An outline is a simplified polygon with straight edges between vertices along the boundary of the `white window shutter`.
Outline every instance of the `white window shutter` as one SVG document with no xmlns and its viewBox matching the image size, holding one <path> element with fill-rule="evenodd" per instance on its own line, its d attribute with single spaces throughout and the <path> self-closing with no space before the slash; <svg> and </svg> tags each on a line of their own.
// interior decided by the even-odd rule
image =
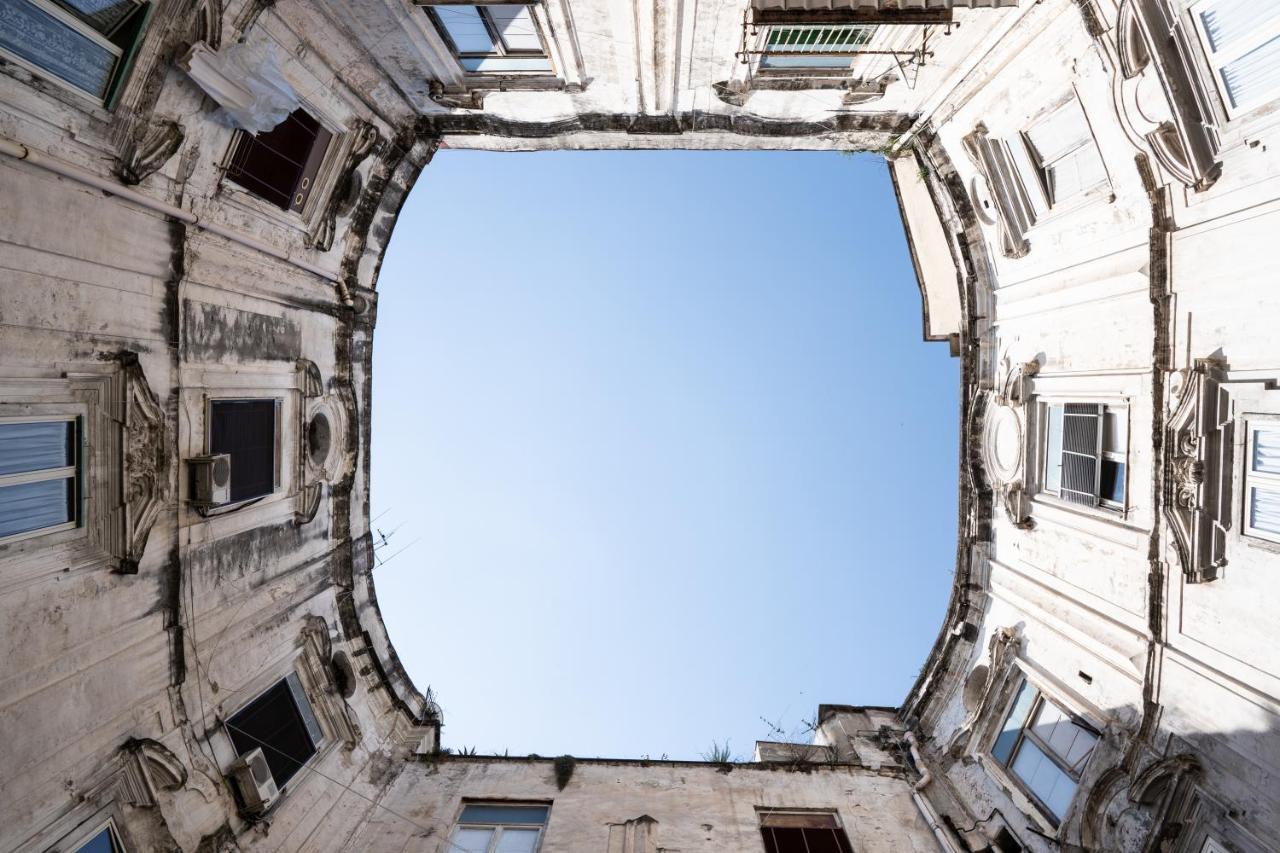
<svg viewBox="0 0 1280 853">
<path fill-rule="evenodd" d="M 1099 404 L 1068 403 L 1064 406 L 1062 446 L 1061 496 L 1066 500 L 1091 506 L 1098 505 L 1103 406 Z"/>
</svg>

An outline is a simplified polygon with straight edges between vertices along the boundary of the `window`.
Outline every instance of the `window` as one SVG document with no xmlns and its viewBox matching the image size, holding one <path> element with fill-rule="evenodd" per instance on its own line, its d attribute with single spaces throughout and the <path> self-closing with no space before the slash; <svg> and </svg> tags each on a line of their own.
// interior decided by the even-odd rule
<svg viewBox="0 0 1280 853">
<path fill-rule="evenodd" d="M 227 720 L 226 727 L 238 756 L 260 747 L 276 784 L 281 789 L 315 755 L 323 741 L 323 735 L 296 673 L 290 673 Z"/>
<path fill-rule="evenodd" d="M 450 850 L 459 853 L 535 853 L 538 849 L 550 807 L 546 805 L 518 805 L 483 803 L 465 804 L 454 833 Z"/>
<path fill-rule="evenodd" d="M 316 178 L 334 136 L 313 117 L 301 108 L 291 113 L 281 124 L 267 132 L 254 135 L 239 130 L 233 142 L 227 168 L 227 177 L 255 195 L 287 211 L 302 212 L 315 185 Z"/>
<path fill-rule="evenodd" d="M 150 5 L 136 0 L 0 0 L 0 54 L 37 73 L 51 77 L 73 90 L 92 97 L 110 108 L 122 87 L 150 14 Z"/>
<path fill-rule="evenodd" d="M 0 421 L 0 542 L 11 538 L 74 528 L 80 519 L 81 489 L 80 458 L 80 421 L 74 417 L 33 419 L 9 419 Z"/>
<path fill-rule="evenodd" d="M 770 811 L 760 812 L 761 829 L 767 853 L 852 853 L 852 849 L 835 812 L 797 811 Z"/>
<path fill-rule="evenodd" d="M 231 454 L 231 501 L 238 502 L 264 496 L 273 493 L 277 484 L 277 432 L 279 401 L 272 399 L 224 400 L 209 401 L 209 454 Z"/>
<path fill-rule="evenodd" d="M 1250 424 L 1248 430 L 1248 446 L 1245 479 L 1245 534 L 1280 543 L 1280 424 L 1268 422 L 1264 424 Z"/>
<path fill-rule="evenodd" d="M 1054 403 L 1041 405 L 1040 412 L 1043 422 L 1043 464 L 1041 490 L 1075 503 L 1124 510 L 1125 504 L 1127 461 L 1127 410 L 1094 403 Z"/>
<path fill-rule="evenodd" d="M 1028 683 L 1023 682 L 991 751 L 992 756 L 1009 770 L 1013 775 L 1056 821 L 1061 819 L 1071 804 L 1083 769 L 1098 739 L 1098 732 L 1065 712 Z"/>
<path fill-rule="evenodd" d="M 124 853 L 124 848 L 113 825 L 109 822 L 90 838 L 79 846 L 74 849 L 74 853 Z"/>
<path fill-rule="evenodd" d="M 1042 215 L 1055 205 L 1084 193 L 1108 180 L 1105 168 L 1079 101 L 1075 97 L 1038 121 L 1023 133 L 1023 141 L 1036 178 L 1032 183 L 1039 186 L 1040 196 L 1031 193 L 1037 215 Z"/>
<path fill-rule="evenodd" d="M 533 72 L 551 72 L 552 68 L 529 5 L 460 5 L 448 4 L 427 9 L 439 29 L 445 35 L 465 71 L 484 73 Z"/>
<path fill-rule="evenodd" d="M 1273 3 L 1256 0 L 1204 0 L 1193 7 L 1192 15 L 1214 74 L 1215 83 L 1226 104 L 1228 115 L 1236 115 L 1263 104 L 1280 94 L 1280 7 Z"/>
<path fill-rule="evenodd" d="M 791 24 L 769 26 L 765 51 L 761 61 L 761 68 L 849 68 L 859 52 L 871 39 L 876 27 L 872 25 L 842 25 Z"/>
</svg>

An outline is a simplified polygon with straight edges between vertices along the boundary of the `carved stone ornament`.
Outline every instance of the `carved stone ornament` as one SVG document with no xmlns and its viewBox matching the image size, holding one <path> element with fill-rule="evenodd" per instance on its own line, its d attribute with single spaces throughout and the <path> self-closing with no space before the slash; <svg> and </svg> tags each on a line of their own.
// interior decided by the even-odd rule
<svg viewBox="0 0 1280 853">
<path fill-rule="evenodd" d="M 442 106 L 454 109 L 479 110 L 483 109 L 483 102 L 488 90 L 480 89 L 447 90 L 445 86 L 439 81 L 430 81 L 428 95 L 432 101 Z"/>
<path fill-rule="evenodd" d="M 1005 257 L 1018 258 L 1026 256 L 1031 249 L 1026 233 L 1031 223 L 1019 198 L 1014 167 L 1004 142 L 990 135 L 985 125 L 979 123 L 962 141 L 963 148 L 979 173 L 979 177 L 970 188 L 973 203 L 983 220 L 997 229 L 1000 239 L 1001 252 Z"/>
<path fill-rule="evenodd" d="M 1226 562 L 1227 533 L 1231 523 L 1234 428 L 1229 394 L 1221 383 L 1226 379 L 1224 366 L 1220 359 L 1200 359 L 1182 375 L 1182 389 L 1166 426 L 1164 514 L 1173 534 L 1173 542 L 1187 582 L 1198 583 L 1213 580 Z"/>
<path fill-rule="evenodd" d="M 335 238 L 337 217 L 346 205 L 354 203 L 353 196 L 358 195 L 359 187 L 359 177 L 356 172 L 361 163 L 377 148 L 381 138 L 375 126 L 363 120 L 355 120 L 344 136 L 349 145 L 334 191 L 330 193 L 324 211 L 307 238 L 307 244 L 321 251 L 329 251 Z"/>
<path fill-rule="evenodd" d="M 1114 97 L 1123 128 L 1135 143 L 1149 148 L 1159 163 L 1180 182 L 1199 191 L 1209 188 L 1219 175 L 1222 168 L 1215 158 L 1218 146 L 1207 89 L 1199 81 L 1190 58 L 1192 49 L 1183 26 L 1174 26 L 1164 0 L 1124 0 L 1119 12 L 1116 39 L 1121 69 L 1114 82 Z"/>
<path fill-rule="evenodd" d="M 1000 721 L 998 711 L 1008 699 L 1018 680 L 1016 661 L 1022 649 L 1022 639 L 1016 627 L 1001 627 L 990 636 L 986 663 L 974 668 L 973 673 L 982 672 L 981 684 L 965 685 L 965 703 L 968 713 L 964 721 L 957 729 L 947 747 L 947 753 L 957 759 L 980 748 Z"/>
<path fill-rule="evenodd" d="M 996 496 L 1004 507 L 1010 522 L 1019 529 L 1029 529 L 1033 523 L 1030 517 L 1030 501 L 1024 487 L 1027 426 L 1026 403 L 1030 378 L 1038 371 L 1038 362 L 1028 362 L 1016 368 L 1007 367 L 1004 385 L 998 392 L 990 394 L 990 403 L 985 412 L 982 437 L 981 454 L 984 467 Z"/>
<path fill-rule="evenodd" d="M 157 741 L 149 739 L 130 739 L 121 748 L 122 767 L 118 785 L 119 798 L 133 806 L 154 807 L 157 802 L 156 795 L 158 791 L 179 789 L 187 782 L 187 770 L 178 758 L 166 747 Z"/>
<path fill-rule="evenodd" d="M 1181 848 L 1174 845 L 1188 834 L 1188 819 L 1197 806 L 1196 786 L 1202 774 L 1200 763 L 1192 752 L 1153 761 L 1131 778 L 1118 766 L 1102 774 L 1092 787 L 1081 814 L 1080 836 L 1085 850 L 1140 850 L 1147 853 Z"/>
<path fill-rule="evenodd" d="M 322 617 L 312 615 L 306 618 L 299 640 L 302 650 L 297 667 L 299 678 L 326 733 L 331 733 L 339 739 L 347 750 L 353 749 L 361 740 L 361 730 L 354 714 L 345 701 L 341 687 L 336 683 L 331 666 L 333 651 L 328 625 Z"/>
<path fill-rule="evenodd" d="M 220 48 L 222 41 L 222 0 L 201 0 L 192 19 L 193 30 L 191 41 L 196 42 L 202 41 L 215 51 Z"/>
<path fill-rule="evenodd" d="M 124 552 L 121 556 L 120 572 L 125 573 L 136 572 L 151 530 L 166 502 L 168 490 L 168 450 L 165 439 L 164 413 L 148 384 L 135 353 L 125 352 L 119 355 L 122 367 L 124 410 L 124 432 L 123 487 L 125 526 Z"/>
<path fill-rule="evenodd" d="M 133 137 L 123 150 L 117 168 L 117 174 L 125 185 L 137 185 L 160 169 L 180 148 L 185 136 L 182 126 L 170 119 L 154 118 L 148 122 L 140 124 Z"/>
</svg>

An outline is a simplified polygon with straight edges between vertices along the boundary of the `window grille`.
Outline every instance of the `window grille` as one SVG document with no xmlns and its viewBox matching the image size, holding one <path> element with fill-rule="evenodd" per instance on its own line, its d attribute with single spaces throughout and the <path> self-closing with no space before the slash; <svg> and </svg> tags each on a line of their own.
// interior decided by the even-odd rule
<svg viewBox="0 0 1280 853">
<path fill-rule="evenodd" d="M 863 47 L 869 43 L 876 29 L 875 25 L 843 25 L 790 24 L 770 26 L 767 34 L 766 47 L 761 63 L 765 68 L 792 67 L 822 67 L 845 68 L 850 66 Z"/>
</svg>

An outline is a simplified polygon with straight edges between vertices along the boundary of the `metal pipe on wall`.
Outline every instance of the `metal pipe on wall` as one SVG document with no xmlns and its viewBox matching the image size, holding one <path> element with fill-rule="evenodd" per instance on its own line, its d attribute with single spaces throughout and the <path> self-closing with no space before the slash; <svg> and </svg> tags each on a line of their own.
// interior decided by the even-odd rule
<svg viewBox="0 0 1280 853">
<path fill-rule="evenodd" d="M 337 273 L 293 256 L 290 252 L 273 246 L 250 235 L 226 227 L 214 222 L 203 221 L 195 214 L 153 198 L 54 157 L 44 154 L 16 141 L 0 136 L 0 153 L 77 182 L 129 201 L 140 206 L 201 229 L 280 260 L 334 283 L 337 287 L 341 301 L 349 307 L 354 303 L 345 283 Z"/>
</svg>

